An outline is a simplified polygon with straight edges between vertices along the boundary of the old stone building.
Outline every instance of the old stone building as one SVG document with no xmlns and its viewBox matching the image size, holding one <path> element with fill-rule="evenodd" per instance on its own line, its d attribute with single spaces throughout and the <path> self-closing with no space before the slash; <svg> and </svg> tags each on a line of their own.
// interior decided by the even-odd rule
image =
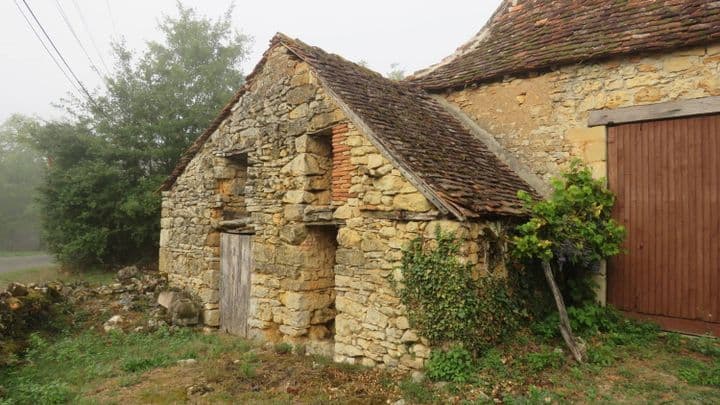
<svg viewBox="0 0 720 405">
<path fill-rule="evenodd" d="M 203 305 L 203 323 L 246 336 L 305 343 L 312 350 L 333 355 L 336 361 L 405 368 L 420 368 L 430 353 L 425 341 L 411 329 L 392 282 L 403 278 L 399 270 L 403 247 L 417 236 L 432 237 L 436 226 L 455 231 L 463 240 L 463 256 L 482 272 L 496 268 L 493 242 L 504 226 L 523 213 L 515 192 L 522 189 L 545 195 L 547 181 L 577 156 L 585 160 L 598 176 L 625 179 L 632 172 L 612 157 L 615 129 L 636 121 L 660 120 L 685 115 L 720 113 L 720 78 L 720 6 L 710 1 L 577 1 L 506 0 L 477 36 L 441 63 L 398 83 L 339 57 L 278 34 L 242 88 L 185 155 L 164 185 L 160 265 L 174 286 L 192 292 Z M 625 308 L 628 312 L 688 320 L 698 315 L 680 315 L 659 306 L 653 311 L 635 306 Z M 707 213 L 711 229 L 720 235 L 720 220 Z M 659 215 L 666 200 L 657 192 L 654 208 Z M 650 241 L 631 238 L 629 243 L 650 246 Z M 619 192 L 619 205 L 624 206 L 627 193 Z M 709 323 L 706 314 L 700 323 L 704 329 Z M 707 150 L 717 150 L 717 144 L 709 142 Z M 704 245 L 711 249 L 717 237 Z"/>
<path fill-rule="evenodd" d="M 481 271 L 487 269 L 487 242 L 481 235 L 501 232 L 504 221 L 521 212 L 515 192 L 532 188 L 436 100 L 411 84 L 394 82 L 350 62 L 279 34 L 243 87 L 202 137 L 191 147 L 164 188 L 160 267 L 173 285 L 193 292 L 204 306 L 203 323 L 246 336 L 305 343 L 310 350 L 331 354 L 339 361 L 419 368 L 430 350 L 410 327 L 392 282 L 402 277 L 398 272 L 403 248 L 417 236 L 433 237 L 436 226 L 456 232 L 464 241 L 463 255 Z"/>
</svg>

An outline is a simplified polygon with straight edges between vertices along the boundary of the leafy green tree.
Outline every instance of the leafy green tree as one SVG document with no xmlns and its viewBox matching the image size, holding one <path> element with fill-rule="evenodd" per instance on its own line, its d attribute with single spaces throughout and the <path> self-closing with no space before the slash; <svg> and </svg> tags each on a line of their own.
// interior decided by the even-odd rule
<svg viewBox="0 0 720 405">
<path fill-rule="evenodd" d="M 120 265 L 154 257 L 157 251 L 160 211 L 159 195 L 155 191 L 171 171 L 181 154 L 205 128 L 244 81 L 240 65 L 247 54 L 249 39 L 232 29 L 231 8 L 220 18 L 213 21 L 178 3 L 178 17 L 163 17 L 159 25 L 165 39 L 161 42 L 149 42 L 145 51 L 137 56 L 121 42 L 114 44 L 115 70 L 106 80 L 106 89 L 92 100 L 72 99 L 64 102 L 64 106 L 72 115 L 73 121 L 49 123 L 34 133 L 32 142 L 51 162 L 41 201 L 45 215 L 44 228 L 49 247 L 63 263 L 84 267 L 96 265 Z"/>
<path fill-rule="evenodd" d="M 36 250 L 41 248 L 40 232 L 40 214 L 36 200 L 38 196 L 37 188 L 43 181 L 44 168 L 46 163 L 37 153 L 21 141 L 28 133 L 34 131 L 39 125 L 34 119 L 18 115 L 14 115 L 6 120 L 0 127 L 0 250 Z"/>
<path fill-rule="evenodd" d="M 531 218 L 517 228 L 518 234 L 513 240 L 513 254 L 522 259 L 541 263 L 548 284 L 555 299 L 560 317 L 560 331 L 573 356 L 578 362 L 582 362 L 584 357 L 584 347 L 573 334 L 563 298 L 555 278 L 555 274 L 561 274 L 567 263 L 589 269 L 602 260 L 620 253 L 626 230 L 612 218 L 612 209 L 616 198 L 605 186 L 602 180 L 593 179 L 591 172 L 578 161 L 574 161 L 567 172 L 553 182 L 553 194 L 548 200 L 535 201 L 530 195 L 524 192 L 519 193 Z"/>
</svg>

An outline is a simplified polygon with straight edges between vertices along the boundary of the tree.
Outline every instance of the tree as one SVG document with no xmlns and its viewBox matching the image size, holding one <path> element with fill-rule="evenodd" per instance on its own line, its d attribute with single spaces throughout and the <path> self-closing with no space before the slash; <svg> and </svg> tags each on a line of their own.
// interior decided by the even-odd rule
<svg viewBox="0 0 720 405">
<path fill-rule="evenodd" d="M 518 234 L 513 240 L 513 252 L 519 258 L 541 263 L 547 281 L 555 300 L 560 317 L 560 331 L 573 356 L 578 362 L 582 362 L 585 354 L 583 346 L 573 334 L 563 298 L 555 278 L 555 274 L 561 274 L 567 263 L 589 269 L 602 260 L 620 253 L 625 231 L 612 217 L 612 210 L 615 200 L 614 196 L 604 185 L 602 180 L 593 179 L 591 172 L 578 161 L 574 161 L 567 172 L 559 179 L 553 181 L 553 193 L 549 200 L 535 201 L 528 193 L 520 192 L 519 196 L 524 202 L 531 219 L 517 228 Z"/>
<path fill-rule="evenodd" d="M 37 188 L 42 182 L 44 172 L 45 162 L 38 154 L 21 141 L 30 132 L 34 130 L 39 126 L 38 122 L 31 118 L 19 115 L 14 115 L 7 119 L 0 127 L 0 250 L 36 250 L 41 248 L 40 233 L 40 214 L 36 200 L 38 196 Z"/>
<path fill-rule="evenodd" d="M 399 64 L 397 63 L 392 63 L 390 66 L 391 70 L 386 74 L 387 78 L 397 81 L 403 80 L 405 77 L 405 70 L 401 68 Z"/>
<path fill-rule="evenodd" d="M 165 39 L 161 42 L 149 42 L 145 51 L 138 57 L 121 42 L 113 44 L 116 62 L 114 72 L 106 80 L 107 89 L 90 100 L 76 98 L 64 101 L 63 105 L 72 117 L 72 121 L 48 123 L 34 133 L 32 142 L 51 163 L 42 192 L 42 205 L 45 212 L 44 230 L 48 245 L 62 263 L 83 267 L 98 265 L 121 265 L 145 259 L 153 259 L 157 252 L 159 231 L 160 203 L 157 188 L 170 173 L 181 154 L 208 125 L 222 107 L 242 84 L 243 76 L 240 66 L 247 54 L 249 39 L 233 30 L 230 9 L 217 21 L 198 16 L 194 11 L 178 3 L 178 17 L 163 17 L 159 25 Z"/>
</svg>

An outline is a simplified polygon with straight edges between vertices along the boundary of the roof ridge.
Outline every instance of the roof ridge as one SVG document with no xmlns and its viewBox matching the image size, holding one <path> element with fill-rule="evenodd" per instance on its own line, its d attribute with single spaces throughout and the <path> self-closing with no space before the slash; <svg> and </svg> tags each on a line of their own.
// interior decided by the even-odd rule
<svg viewBox="0 0 720 405">
<path fill-rule="evenodd" d="M 704 0 L 644 0 L 622 1 L 592 0 L 504 0 L 484 28 L 486 32 L 480 41 L 466 43 L 451 58 L 412 75 L 406 79 L 432 92 L 460 88 L 480 82 L 496 80 L 504 76 L 534 71 L 542 71 L 554 67 L 599 60 L 624 55 L 664 51 L 720 42 L 720 2 Z"/>
</svg>

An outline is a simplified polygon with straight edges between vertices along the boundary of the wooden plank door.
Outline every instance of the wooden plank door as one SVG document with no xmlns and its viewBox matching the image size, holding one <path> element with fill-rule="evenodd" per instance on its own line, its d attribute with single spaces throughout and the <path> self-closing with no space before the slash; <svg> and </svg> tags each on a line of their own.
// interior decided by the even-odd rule
<svg viewBox="0 0 720 405">
<path fill-rule="evenodd" d="M 247 337 L 248 331 L 248 314 L 250 294 L 250 277 L 252 269 L 252 244 L 251 235 L 243 235 L 223 233 L 221 239 L 221 269 L 220 292 L 220 320 L 221 330 L 238 336 Z"/>
<path fill-rule="evenodd" d="M 720 157 L 720 115 L 714 115 L 618 125 L 608 128 L 608 179 L 610 188 L 618 196 L 615 211 L 616 218 L 627 228 L 626 253 L 611 261 L 608 276 L 608 302 L 629 314 L 656 321 L 667 329 L 693 333 L 720 333 Z"/>
</svg>

